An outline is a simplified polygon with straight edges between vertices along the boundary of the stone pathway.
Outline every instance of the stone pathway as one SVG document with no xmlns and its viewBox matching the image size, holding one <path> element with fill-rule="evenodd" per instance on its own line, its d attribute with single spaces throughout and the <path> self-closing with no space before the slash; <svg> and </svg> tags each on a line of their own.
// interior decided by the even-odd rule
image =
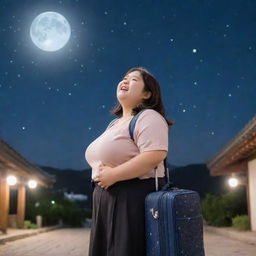
<svg viewBox="0 0 256 256">
<path fill-rule="evenodd" d="M 256 254 L 256 245 L 252 245 L 233 239 L 220 235 L 205 231 L 204 234 L 205 256 L 255 256 Z"/>
<path fill-rule="evenodd" d="M 39 234 L 34 236 L 28 237 L 14 241 L 7 242 L 4 244 L 0 245 L 0 256 L 88 256 L 89 236 L 90 232 L 90 228 L 63 228 Z M 237 256 L 235 255 L 244 256 L 256 256 L 256 245 L 252 245 L 232 239 L 206 231 L 204 233 L 204 240 L 206 256 Z"/>
</svg>

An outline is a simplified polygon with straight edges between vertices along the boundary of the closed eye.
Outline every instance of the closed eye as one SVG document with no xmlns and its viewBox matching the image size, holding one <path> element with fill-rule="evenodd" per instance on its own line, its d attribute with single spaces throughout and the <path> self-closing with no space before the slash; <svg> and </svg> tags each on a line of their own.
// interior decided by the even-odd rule
<svg viewBox="0 0 256 256">
<path fill-rule="evenodd" d="M 136 79 L 131 79 L 136 81 L 138 80 Z M 122 79 L 125 80 L 126 80 L 126 78 Z"/>
</svg>

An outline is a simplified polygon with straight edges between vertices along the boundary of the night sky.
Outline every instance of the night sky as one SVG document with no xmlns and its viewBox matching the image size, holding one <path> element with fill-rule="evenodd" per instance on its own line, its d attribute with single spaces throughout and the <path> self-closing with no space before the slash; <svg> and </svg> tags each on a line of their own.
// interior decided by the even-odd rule
<svg viewBox="0 0 256 256">
<path fill-rule="evenodd" d="M 176 121 L 169 134 L 169 145 L 168 162 L 173 165 L 182 165 L 204 163 L 211 158 L 240 131 L 255 114 L 256 102 L 256 1 L 198 1 L 163 1 L 159 0 L 131 1 L 76 0 L 68 1 L 38 1 L 32 0 L 14 1 L 0 1 L 0 50 L 0 136 L 31 163 L 36 165 L 79 170 L 90 168 L 84 157 L 85 150 L 90 143 L 103 133 L 110 121 L 116 117 L 108 113 L 117 103 L 116 88 L 125 72 L 132 67 L 141 66 L 149 70 L 159 81 L 167 118 Z M 48 11 L 58 12 L 66 18 L 71 28 L 71 36 L 67 44 L 58 51 L 43 51 L 34 44 L 30 36 L 30 26 L 37 15 Z"/>
</svg>

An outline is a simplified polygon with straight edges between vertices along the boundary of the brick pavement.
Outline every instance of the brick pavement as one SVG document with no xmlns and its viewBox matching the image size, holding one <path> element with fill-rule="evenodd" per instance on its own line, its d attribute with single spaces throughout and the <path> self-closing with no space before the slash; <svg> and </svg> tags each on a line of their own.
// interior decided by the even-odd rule
<svg viewBox="0 0 256 256">
<path fill-rule="evenodd" d="M 6 242 L 6 244 L 0 246 L 0 256 L 88 256 L 88 251 L 90 228 L 63 228 L 44 233 L 10 242 Z M 204 231 L 204 240 L 206 256 L 255 256 L 256 246 L 245 243 L 206 231 Z"/>
</svg>

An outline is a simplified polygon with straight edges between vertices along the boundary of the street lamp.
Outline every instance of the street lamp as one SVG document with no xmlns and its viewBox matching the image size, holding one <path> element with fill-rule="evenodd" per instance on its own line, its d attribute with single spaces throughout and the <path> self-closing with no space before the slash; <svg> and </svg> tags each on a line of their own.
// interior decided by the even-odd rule
<svg viewBox="0 0 256 256">
<path fill-rule="evenodd" d="M 236 177 L 232 177 L 228 179 L 228 183 L 230 187 L 237 187 L 237 186 L 239 183 L 238 179 Z"/>
<path fill-rule="evenodd" d="M 7 181 L 8 185 L 14 186 L 14 184 L 15 186 L 17 182 L 17 178 L 15 176 L 11 175 L 7 177 Z"/>
<path fill-rule="evenodd" d="M 247 185 L 246 177 L 239 177 L 237 176 L 233 173 L 232 173 L 230 178 L 228 179 L 228 183 L 230 187 L 234 188 L 238 186 L 239 185 Z"/>
<path fill-rule="evenodd" d="M 37 187 L 37 182 L 34 180 L 29 180 L 28 183 L 29 188 L 33 189 Z"/>
</svg>

